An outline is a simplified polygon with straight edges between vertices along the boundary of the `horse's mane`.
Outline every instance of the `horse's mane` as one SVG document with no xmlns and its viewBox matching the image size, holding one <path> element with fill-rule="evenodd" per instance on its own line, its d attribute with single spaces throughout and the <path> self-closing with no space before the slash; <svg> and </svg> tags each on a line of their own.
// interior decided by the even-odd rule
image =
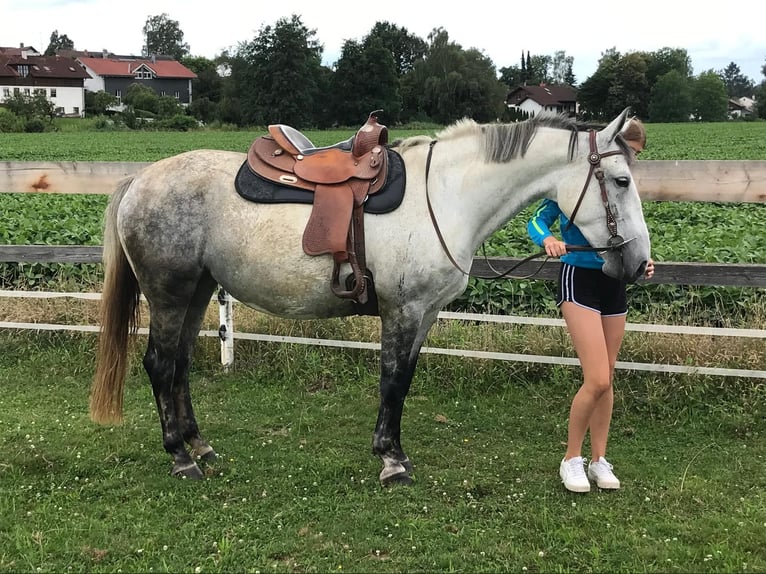
<svg viewBox="0 0 766 574">
<path fill-rule="evenodd" d="M 572 159 L 576 150 L 577 142 L 577 132 L 585 128 L 565 114 L 548 113 L 544 112 L 522 122 L 506 124 L 497 123 L 487 124 L 480 124 L 468 118 L 461 119 L 436 134 L 437 141 L 451 140 L 470 135 L 481 136 L 483 152 L 487 161 L 499 163 L 507 162 L 514 158 L 524 156 L 537 131 L 541 127 L 546 127 L 570 130 L 568 157 Z M 419 135 L 395 142 L 395 145 L 402 149 L 432 142 L 434 140 L 427 136 Z"/>
</svg>

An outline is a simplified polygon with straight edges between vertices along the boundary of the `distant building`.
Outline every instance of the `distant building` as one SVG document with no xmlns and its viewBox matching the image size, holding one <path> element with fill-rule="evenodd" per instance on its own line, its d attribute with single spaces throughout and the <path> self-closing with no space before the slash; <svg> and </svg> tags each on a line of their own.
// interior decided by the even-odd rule
<svg viewBox="0 0 766 574">
<path fill-rule="evenodd" d="M 18 48 L 0 47 L 0 104 L 14 95 L 19 93 L 31 96 L 42 92 L 52 104 L 57 114 L 63 116 L 73 116 L 80 117 L 84 114 L 85 100 L 85 82 L 91 77 L 72 57 L 54 56 L 43 56 L 33 48 L 22 45 Z"/>
<path fill-rule="evenodd" d="M 111 94 L 117 98 L 119 111 L 123 108 L 122 100 L 131 84 L 138 83 L 151 87 L 159 96 L 173 96 L 182 106 L 192 103 L 192 80 L 197 78 L 196 74 L 169 56 L 158 56 L 147 58 L 114 55 L 106 51 L 96 54 L 81 52 L 76 53 L 77 60 L 89 74 L 91 78 L 85 81 L 85 88 L 91 92 L 103 91 Z"/>
<path fill-rule="evenodd" d="M 746 97 L 742 97 L 738 98 L 732 98 L 728 100 L 728 114 L 730 119 L 750 117 L 753 115 L 756 101 L 752 98 Z"/>
<path fill-rule="evenodd" d="M 558 113 L 564 113 L 574 117 L 578 111 L 576 90 L 568 85 L 551 85 L 541 84 L 530 86 L 519 86 L 508 93 L 505 104 L 509 108 L 513 108 L 532 116 L 544 111 Z"/>
</svg>

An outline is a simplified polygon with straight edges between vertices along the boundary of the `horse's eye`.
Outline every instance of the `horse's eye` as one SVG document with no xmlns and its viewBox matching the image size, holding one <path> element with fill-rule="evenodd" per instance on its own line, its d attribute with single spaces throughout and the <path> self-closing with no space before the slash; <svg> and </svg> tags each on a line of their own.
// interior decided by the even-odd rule
<svg viewBox="0 0 766 574">
<path fill-rule="evenodd" d="M 624 177 L 619 177 L 615 178 L 615 180 L 616 184 L 620 187 L 625 188 L 629 187 L 631 179 L 629 177 L 623 176 Z"/>
</svg>

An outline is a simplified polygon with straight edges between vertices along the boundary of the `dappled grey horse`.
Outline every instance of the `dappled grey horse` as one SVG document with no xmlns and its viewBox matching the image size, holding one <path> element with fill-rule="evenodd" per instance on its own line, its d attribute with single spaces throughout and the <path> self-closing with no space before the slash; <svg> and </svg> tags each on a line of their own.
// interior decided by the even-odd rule
<svg viewBox="0 0 766 574">
<path fill-rule="evenodd" d="M 417 136 L 391 145 L 387 152 L 398 154 L 406 174 L 406 189 L 398 208 L 384 213 L 366 213 L 363 218 L 367 269 L 374 278 L 375 312 L 381 320 L 380 404 L 371 447 L 382 462 L 381 483 L 410 483 L 413 467 L 400 441 L 402 412 L 422 345 L 440 310 L 465 290 L 474 253 L 483 241 L 523 209 L 541 198 L 552 198 L 579 227 L 591 245 L 612 247 L 603 253 L 605 274 L 633 282 L 642 275 L 650 255 L 650 240 L 630 168 L 632 157 L 620 135 L 627 116 L 627 109 L 600 131 L 581 129 L 572 121 L 559 115 L 544 115 L 516 124 L 480 124 L 463 119 L 433 137 Z M 151 382 L 161 423 L 164 447 L 173 459 L 172 473 L 191 478 L 203 477 L 197 461 L 215 459 L 215 452 L 199 432 L 189 393 L 189 371 L 192 353 L 209 302 L 218 285 L 247 306 L 285 318 L 328 318 L 357 314 L 355 301 L 335 295 L 329 287 L 334 261 L 330 255 L 308 256 L 302 247 L 302 236 L 313 206 L 299 203 L 253 203 L 235 192 L 235 178 L 246 154 L 202 149 L 161 160 L 120 183 L 107 207 L 104 238 L 105 279 L 96 372 L 91 392 L 91 418 L 101 424 L 121 421 L 128 342 L 138 320 L 139 294 L 145 295 L 149 309 L 149 336 L 143 364 Z"/>
</svg>

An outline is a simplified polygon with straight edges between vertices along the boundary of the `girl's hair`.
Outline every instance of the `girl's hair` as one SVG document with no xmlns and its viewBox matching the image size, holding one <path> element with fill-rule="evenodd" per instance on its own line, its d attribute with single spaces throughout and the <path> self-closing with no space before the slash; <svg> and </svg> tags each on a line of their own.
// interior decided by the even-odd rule
<svg viewBox="0 0 766 574">
<path fill-rule="evenodd" d="M 627 141 L 633 141 L 639 143 L 642 149 L 646 146 L 646 131 L 643 123 L 638 118 L 634 117 L 628 120 L 624 126 L 621 132 L 622 137 Z"/>
</svg>

